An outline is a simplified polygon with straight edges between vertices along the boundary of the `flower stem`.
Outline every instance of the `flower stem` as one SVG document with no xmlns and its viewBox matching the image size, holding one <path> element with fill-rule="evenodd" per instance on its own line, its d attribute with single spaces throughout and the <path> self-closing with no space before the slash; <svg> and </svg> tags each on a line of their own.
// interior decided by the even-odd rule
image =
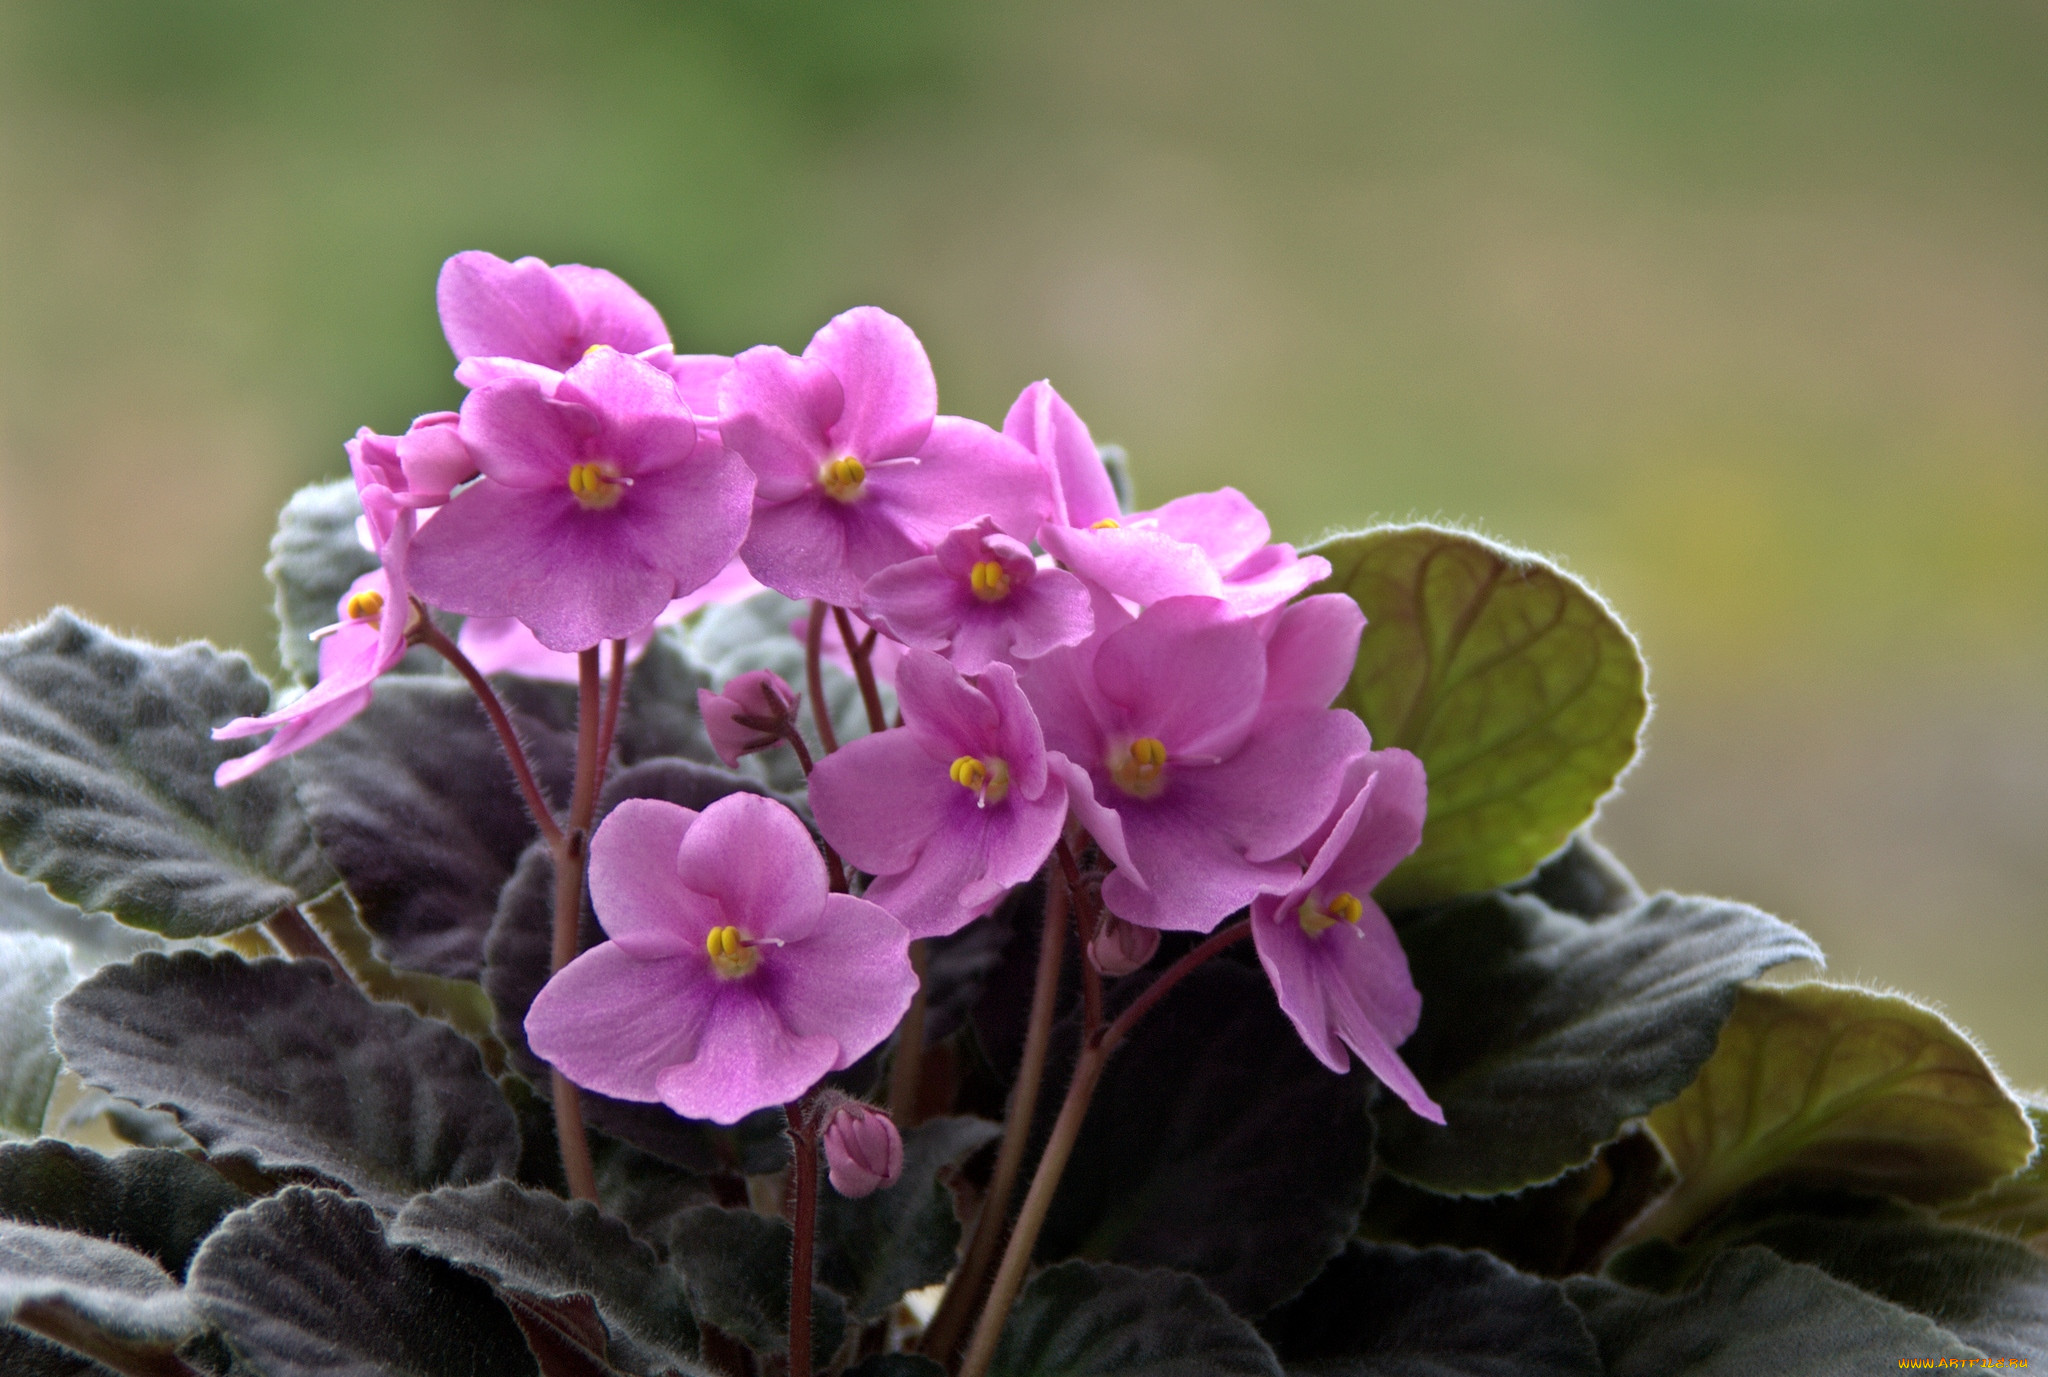
<svg viewBox="0 0 2048 1377">
<path fill-rule="evenodd" d="M 889 1113 L 901 1129 L 915 1126 L 921 1085 L 927 1003 L 926 979 L 928 960 L 927 943 L 921 939 L 910 942 L 909 956 L 918 981 L 911 1003 L 899 1025 L 891 1069 L 889 1093 Z"/>
<path fill-rule="evenodd" d="M 522 745 L 501 702 L 488 681 L 452 640 L 426 617 L 420 617 L 415 635 L 420 642 L 443 656 L 466 680 L 478 698 L 499 738 L 528 808 L 542 834 L 553 847 L 560 848 L 563 834 L 536 780 Z"/>
<path fill-rule="evenodd" d="M 1009 1311 L 1020 1288 L 1046 1216 L 1108 1058 L 1137 1022 L 1194 969 L 1252 932 L 1248 919 L 1218 932 L 1176 961 L 1112 1022 L 1093 1037 L 1084 1039 L 1062 1107 L 1037 1168 L 960 1371 L 960 1377 L 985 1377 Z"/>
<path fill-rule="evenodd" d="M 611 642 L 597 755 L 597 792 L 601 793 L 602 784 L 611 754 L 622 704 L 626 674 L 627 640 L 618 639 Z"/>
<path fill-rule="evenodd" d="M 965 1257 L 924 1337 L 921 1351 L 941 1363 L 949 1365 L 981 1296 L 983 1283 L 1007 1228 L 1009 1204 L 1028 1144 L 1042 1081 L 1057 1000 L 1067 918 L 1067 888 L 1047 877 L 1042 937 L 1026 1036 L 1018 1073 L 1008 1107 L 996 1164 Z"/>
<path fill-rule="evenodd" d="M 806 627 L 806 690 L 810 698 L 812 715 L 824 755 L 837 750 L 837 741 L 824 695 L 822 671 L 822 642 L 826 605 L 821 599 L 811 601 Z"/>
<path fill-rule="evenodd" d="M 578 752 L 569 828 L 554 848 L 555 882 L 551 961 L 552 971 L 559 971 L 578 955 L 589 829 L 595 813 L 602 762 L 600 755 L 602 732 L 598 647 L 584 649 L 579 656 Z M 598 1197 L 578 1088 L 557 1069 L 552 1076 L 552 1093 L 560 1154 L 572 1198 L 595 1201 Z"/>
<path fill-rule="evenodd" d="M 793 749 L 804 776 L 808 779 L 814 768 L 814 763 L 793 717 L 785 717 L 780 738 Z M 841 859 L 830 843 L 820 838 L 819 843 L 828 868 L 831 890 L 836 893 L 849 893 L 847 876 Z"/>
<path fill-rule="evenodd" d="M 316 930 L 295 907 L 287 904 L 263 922 L 264 929 L 280 949 L 289 957 L 296 959 L 317 959 L 329 965 L 344 982 L 353 985 L 354 979 L 343 962 Z"/>
<path fill-rule="evenodd" d="M 807 1107 L 798 1101 L 784 1105 L 794 1151 L 796 1195 L 794 1205 L 792 1263 L 788 1313 L 789 1369 L 792 1377 L 808 1377 L 812 1370 L 810 1313 L 817 1190 L 817 1145 Z"/>
<path fill-rule="evenodd" d="M 840 636 L 855 671 L 871 731 L 877 733 L 886 729 L 887 722 L 871 663 L 873 637 L 862 639 L 854 636 L 849 615 L 845 608 L 834 607 L 833 611 Z"/>
<path fill-rule="evenodd" d="M 1080 875 L 1076 859 L 1066 838 L 1063 834 L 1057 841 L 1055 849 L 1065 884 L 1072 897 L 1081 957 L 1084 1009 L 1084 1038 L 1092 1039 L 1103 1026 L 1101 974 L 1089 958 L 1089 950 L 1097 929 L 1097 915 L 1093 901 Z"/>
</svg>

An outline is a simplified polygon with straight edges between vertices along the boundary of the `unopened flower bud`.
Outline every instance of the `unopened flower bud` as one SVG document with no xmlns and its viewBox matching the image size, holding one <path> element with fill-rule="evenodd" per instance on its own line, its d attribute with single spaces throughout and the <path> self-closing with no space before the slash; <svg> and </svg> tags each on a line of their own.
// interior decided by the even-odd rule
<svg viewBox="0 0 2048 1377">
<path fill-rule="evenodd" d="M 834 1110 L 824 1129 L 823 1140 L 831 1184 L 843 1197 L 858 1198 L 894 1184 L 902 1174 L 903 1148 L 900 1133 L 890 1117 L 882 1111 L 849 1101 Z"/>
<path fill-rule="evenodd" d="M 1162 937 L 1158 930 L 1127 922 L 1105 912 L 1101 915 L 1096 932 L 1088 947 L 1088 956 L 1095 968 L 1104 975 L 1114 977 L 1130 974 L 1146 965 L 1158 951 Z"/>
<path fill-rule="evenodd" d="M 742 674 L 731 680 L 717 693 L 701 688 L 698 693 L 700 715 L 713 748 L 729 767 L 736 766 L 740 756 L 777 745 L 793 719 L 798 696 L 788 683 L 772 671 L 763 669 Z"/>
</svg>

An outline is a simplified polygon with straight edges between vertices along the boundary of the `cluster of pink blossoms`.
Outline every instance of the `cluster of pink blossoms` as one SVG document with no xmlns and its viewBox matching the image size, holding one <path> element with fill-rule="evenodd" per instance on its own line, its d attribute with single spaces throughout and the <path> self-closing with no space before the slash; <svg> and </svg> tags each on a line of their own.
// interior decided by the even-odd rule
<svg viewBox="0 0 2048 1377">
<path fill-rule="evenodd" d="M 1301 596 L 1329 567 L 1274 541 L 1258 508 L 1231 488 L 1125 514 L 1085 424 L 1047 382 L 1025 388 L 999 430 L 937 411 L 936 382 L 921 343 L 895 316 L 864 306 L 830 320 L 800 356 L 763 345 L 732 358 L 676 355 L 655 309 L 609 272 L 468 252 L 448 261 L 438 286 L 441 318 L 469 394 L 459 412 L 424 416 L 399 438 L 360 432 L 348 452 L 380 568 L 348 593 L 312 690 L 272 715 L 227 724 L 222 737 L 277 730 L 268 744 L 221 767 L 225 784 L 330 732 L 367 704 L 373 681 L 402 657 L 420 605 L 466 615 L 461 645 L 482 670 L 573 677 L 574 655 L 607 640 L 643 646 L 658 623 L 764 587 L 847 612 L 889 645 L 901 725 L 851 741 L 814 765 L 809 801 L 823 839 L 868 882 L 859 896 L 831 891 L 823 858 L 802 821 L 777 802 L 737 793 L 698 813 L 649 799 L 620 804 L 591 841 L 591 894 L 608 940 L 563 967 L 535 1001 L 525 1025 L 533 1050 L 584 1087 L 723 1123 L 791 1099 L 886 1039 L 917 991 L 908 943 L 956 932 L 1044 868 L 1061 838 L 1088 839 L 1109 869 L 1100 899 L 1122 925 L 1099 935 L 1090 956 L 1109 975 L 1143 964 L 1162 930 L 1207 932 L 1249 905 L 1257 952 L 1284 1010 L 1316 1057 L 1341 1073 L 1354 1053 L 1419 1115 L 1443 1118 L 1394 1050 L 1416 1026 L 1420 1000 L 1372 887 L 1419 843 L 1426 798 L 1421 764 L 1401 750 L 1373 751 L 1361 720 L 1330 705 L 1350 675 L 1364 618 L 1343 595 Z M 775 745 L 798 694 L 765 671 L 702 696 L 707 731 L 726 760 Z"/>
</svg>

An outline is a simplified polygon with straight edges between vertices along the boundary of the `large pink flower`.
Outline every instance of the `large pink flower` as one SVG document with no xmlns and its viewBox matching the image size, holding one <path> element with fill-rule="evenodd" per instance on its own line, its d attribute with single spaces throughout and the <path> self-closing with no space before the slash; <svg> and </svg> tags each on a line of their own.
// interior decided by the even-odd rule
<svg viewBox="0 0 2048 1377">
<path fill-rule="evenodd" d="M 1269 655 L 1260 624 L 1212 598 L 1172 597 L 1107 631 L 1106 610 L 1098 603 L 1098 636 L 1080 646 L 1061 648 L 1027 665 L 1022 679 L 1078 817 L 1117 866 L 1102 890 L 1109 909 L 1129 922 L 1165 929 L 1206 931 L 1261 892 L 1286 887 L 1300 872 L 1293 854 L 1329 814 L 1347 763 L 1369 747 L 1369 735 L 1357 716 L 1306 701 L 1293 690 L 1268 698 Z M 1324 656 L 1350 663 L 1356 639 L 1325 646 Z M 1287 672 L 1300 683 L 1319 677 L 1298 665 Z"/>
<path fill-rule="evenodd" d="M 731 560 L 746 532 L 754 481 L 746 465 L 699 432 L 672 379 L 649 364 L 601 347 L 571 367 L 552 390 L 531 378 L 506 378 L 471 393 L 462 410 L 461 432 L 482 474 L 422 528 L 413 545 L 412 577 L 418 592 L 433 604 L 465 615 L 519 618 L 549 650 L 574 651 L 642 631 L 673 600 L 709 582 Z"/>
<path fill-rule="evenodd" d="M 1420 843 L 1426 808 L 1426 781 L 1420 760 L 1404 751 L 1391 749 L 1356 758 L 1348 769 L 1337 809 L 1303 848 L 1307 869 L 1286 893 L 1262 895 L 1252 903 L 1253 936 L 1258 956 L 1274 986 L 1280 1004 L 1312 1053 L 1339 1074 L 1350 1068 L 1349 1048 L 1417 1114 L 1441 1125 L 1445 1116 L 1394 1050 L 1417 1026 L 1421 1003 L 1398 938 L 1370 891 Z"/>
<path fill-rule="evenodd" d="M 844 1068 L 890 1035 L 918 987 L 908 956 L 909 935 L 887 912 L 867 900 L 829 892 L 822 858 L 801 821 L 779 802 L 738 792 L 697 813 L 659 800 L 629 799 L 614 809 L 591 840 L 590 879 L 593 908 L 609 939 L 579 956 L 550 979 L 529 1010 L 524 1027 L 533 1050 L 580 1086 L 620 1099 L 662 1103 L 688 1117 L 731 1123 L 760 1108 L 794 1101 L 830 1071 Z"/>
<path fill-rule="evenodd" d="M 768 345 L 739 354 L 721 389 L 720 426 L 723 442 L 744 457 L 758 478 L 753 526 L 741 553 L 762 582 L 792 598 L 820 598 L 839 606 L 857 606 L 863 581 L 880 569 L 926 553 L 950 528 L 986 514 L 1006 533 L 1028 540 L 1051 510 L 1049 482 L 1035 459 L 1018 445 L 977 422 L 936 414 L 936 384 L 924 349 L 904 322 L 875 307 L 860 307 L 836 317 L 818 332 L 800 358 Z"/>
</svg>

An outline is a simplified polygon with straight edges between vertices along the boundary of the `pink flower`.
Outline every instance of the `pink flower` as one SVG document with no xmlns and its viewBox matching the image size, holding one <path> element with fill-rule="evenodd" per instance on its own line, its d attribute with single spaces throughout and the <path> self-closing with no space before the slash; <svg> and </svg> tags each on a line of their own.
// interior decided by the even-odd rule
<svg viewBox="0 0 2048 1377">
<path fill-rule="evenodd" d="M 567 372 L 594 346 L 603 345 L 628 354 L 669 346 L 669 333 L 655 309 L 614 274 L 576 264 L 552 267 L 534 256 L 508 262 L 488 252 L 468 250 L 445 261 L 436 288 L 437 305 L 447 341 L 459 361 L 484 360 L 485 370 L 462 380 L 471 387 L 520 371 L 490 368 L 501 361 L 537 365 L 557 373 Z"/>
<path fill-rule="evenodd" d="M 843 1197 L 859 1198 L 893 1185 L 900 1178 L 903 1164 L 903 1147 L 900 1133 L 888 1113 L 850 1101 L 833 1110 L 822 1135 L 831 1186 Z"/>
<path fill-rule="evenodd" d="M 1097 931 L 1087 948 L 1088 959 L 1104 976 L 1119 977 L 1130 974 L 1146 965 L 1158 951 L 1162 940 L 1160 930 L 1123 921 L 1112 913 L 1099 914 Z"/>
<path fill-rule="evenodd" d="M 620 1099 L 662 1103 L 680 1115 L 729 1124 L 758 1109 L 795 1100 L 831 1070 L 844 1068 L 891 1034 L 918 984 L 908 957 L 908 934 L 885 910 L 867 900 L 828 892 L 824 862 L 803 823 L 783 804 L 738 792 L 697 813 L 659 800 L 629 799 L 613 810 L 591 840 L 590 881 L 593 907 L 609 939 L 579 956 L 547 982 L 528 1012 L 525 1027 L 533 1051 L 585 1088 Z"/>
<path fill-rule="evenodd" d="M 793 722 L 799 695 L 773 670 L 759 669 L 736 676 L 715 693 L 707 689 L 698 690 L 699 715 L 715 751 L 728 767 L 736 767 L 740 756 L 773 747 L 784 739 L 783 729 Z"/>
<path fill-rule="evenodd" d="M 436 412 L 417 417 L 402 437 L 384 437 L 364 426 L 347 446 L 351 470 L 360 493 L 376 486 L 388 490 L 402 507 L 415 509 L 435 507 L 446 502 L 454 488 L 476 476 L 478 469 L 459 433 L 459 412 Z"/>
<path fill-rule="evenodd" d="M 753 477 L 736 457 L 701 436 L 669 376 L 612 349 L 602 347 L 574 365 L 551 392 L 532 378 L 509 377 L 474 391 L 464 403 L 460 430 L 483 475 L 453 498 L 419 534 L 413 549 L 413 579 L 422 596 L 439 607 L 473 616 L 517 616 L 549 650 L 578 651 L 605 639 L 628 637 L 646 628 L 671 601 L 704 585 L 728 563 L 746 532 Z"/>
<path fill-rule="evenodd" d="M 810 802 L 821 832 L 849 863 L 877 877 L 866 892 L 920 938 L 949 934 L 991 908 L 1010 887 L 1032 877 L 1050 854 L 1066 816 L 1067 786 L 1051 772 L 1039 724 L 1009 665 L 993 664 L 974 685 L 930 651 L 910 650 L 898 670 L 897 689 L 905 726 L 856 739 L 819 763 L 810 778 Z"/>
<path fill-rule="evenodd" d="M 1053 523 L 1062 527 L 1088 528 L 1100 521 L 1121 517 L 1115 489 L 1087 427 L 1047 380 L 1028 385 L 1012 406 L 1003 424 L 1003 433 L 1036 456 L 1049 474 L 1053 491 Z"/>
<path fill-rule="evenodd" d="M 1287 697 L 1268 702 L 1268 653 L 1259 626 L 1216 599 L 1177 596 L 1153 605 L 1120 627 L 1076 647 L 1062 648 L 1028 665 L 1022 678 L 1078 817 L 1117 867 L 1104 883 L 1105 905 L 1126 921 L 1163 929 L 1207 931 L 1255 895 L 1291 884 L 1300 870 L 1292 855 L 1328 815 L 1348 761 L 1368 749 L 1369 735 L 1357 717 Z M 1355 655 L 1355 641 L 1329 648 L 1331 655 Z"/>
<path fill-rule="evenodd" d="M 380 569 L 358 577 L 338 605 L 340 621 L 323 635 L 319 655 L 319 679 L 314 687 L 281 709 L 264 716 L 237 718 L 213 730 L 213 740 L 231 740 L 274 730 L 273 738 L 252 752 L 223 762 L 215 772 L 216 787 L 226 787 L 335 731 L 367 707 L 372 698 L 374 681 L 397 664 L 406 651 L 405 631 L 410 609 L 404 602 L 392 600 L 386 573 Z"/>
<path fill-rule="evenodd" d="M 1242 616 L 1269 612 L 1330 573 L 1330 564 L 1319 556 L 1298 557 L 1291 545 L 1269 543 L 1270 527 L 1261 511 L 1234 488 L 1179 498 L 1155 510 L 1110 518 L 1086 529 L 1049 524 L 1038 533 L 1039 542 L 1066 567 L 1130 604 L 1144 607 L 1168 597 L 1190 595 L 1219 598 Z"/>
<path fill-rule="evenodd" d="M 987 513 L 1002 531 L 1028 539 L 1051 509 L 1048 481 L 1032 455 L 973 420 L 936 415 L 936 385 L 924 349 L 903 321 L 870 306 L 838 315 L 817 333 L 800 358 L 768 345 L 739 354 L 720 391 L 722 441 L 744 457 L 758 478 L 753 526 L 741 553 L 762 582 L 792 598 L 820 598 L 839 606 L 857 606 L 863 581 L 887 566 L 924 554 L 952 527 Z"/>
<path fill-rule="evenodd" d="M 1261 895 L 1252 904 L 1253 936 L 1258 956 L 1275 988 L 1280 1005 L 1314 1056 L 1340 1075 L 1350 1068 L 1349 1048 L 1418 1115 L 1442 1125 L 1445 1116 L 1394 1050 L 1416 1027 L 1422 1003 L 1393 927 L 1371 896 L 1372 889 L 1419 845 L 1426 809 L 1426 781 L 1420 760 L 1404 751 L 1391 749 L 1356 758 L 1347 770 L 1338 810 L 1303 847 L 1307 869 L 1286 893 Z"/>
<path fill-rule="evenodd" d="M 1041 569 L 1027 545 L 997 532 L 992 518 L 984 517 L 950 531 L 932 553 L 878 571 L 863 588 L 862 609 L 868 619 L 908 646 L 946 654 L 962 674 L 975 675 L 996 662 L 1015 663 L 1085 639 L 1094 626 L 1089 592 L 1079 578 L 1060 569 Z"/>
</svg>

